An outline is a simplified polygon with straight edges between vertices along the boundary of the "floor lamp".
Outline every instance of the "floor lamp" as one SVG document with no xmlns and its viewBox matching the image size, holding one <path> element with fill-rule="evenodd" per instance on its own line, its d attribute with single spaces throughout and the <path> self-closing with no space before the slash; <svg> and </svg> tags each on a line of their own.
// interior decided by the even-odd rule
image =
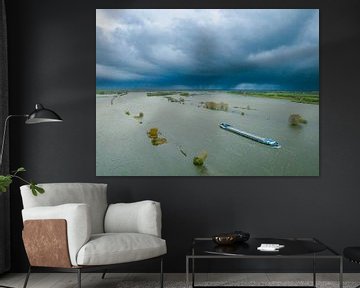
<svg viewBox="0 0 360 288">
<path fill-rule="evenodd" d="M 35 110 L 29 114 L 9 115 L 5 120 L 4 127 L 0 157 L 0 166 L 1 168 L 2 164 L 5 142 L 6 142 L 6 135 L 8 123 L 11 118 L 20 117 L 27 118 L 25 122 L 25 124 L 36 124 L 50 122 L 61 122 L 63 121 L 61 117 L 56 113 L 50 109 L 44 108 L 44 106 L 40 104 L 36 104 L 35 106 Z"/>
<path fill-rule="evenodd" d="M 29 114 L 11 115 L 7 116 L 5 120 L 4 127 L 2 142 L 0 153 L 0 169 L 2 166 L 3 157 L 5 142 L 6 144 L 6 136 L 8 123 L 11 118 L 17 118 L 21 117 L 26 118 L 25 123 L 28 124 L 36 124 L 50 122 L 62 122 L 63 120 L 58 114 L 51 110 L 46 108 L 42 105 L 40 104 L 36 104 L 35 106 L 35 110 Z M 4 286 L 0 284 L 0 287 L 9 288 L 13 288 L 8 286 Z"/>
</svg>

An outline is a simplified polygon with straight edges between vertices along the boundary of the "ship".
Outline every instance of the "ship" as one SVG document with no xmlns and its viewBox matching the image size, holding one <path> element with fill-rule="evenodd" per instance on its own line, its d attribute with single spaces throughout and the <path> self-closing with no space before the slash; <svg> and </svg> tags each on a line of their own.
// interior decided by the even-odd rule
<svg viewBox="0 0 360 288">
<path fill-rule="evenodd" d="M 252 140 L 260 143 L 263 144 L 270 146 L 274 148 L 281 148 L 281 145 L 276 141 L 272 139 L 258 136 L 245 131 L 243 131 L 233 127 L 229 124 L 224 123 L 220 123 L 219 126 L 221 128 L 227 131 L 233 132 L 234 133 Z"/>
</svg>

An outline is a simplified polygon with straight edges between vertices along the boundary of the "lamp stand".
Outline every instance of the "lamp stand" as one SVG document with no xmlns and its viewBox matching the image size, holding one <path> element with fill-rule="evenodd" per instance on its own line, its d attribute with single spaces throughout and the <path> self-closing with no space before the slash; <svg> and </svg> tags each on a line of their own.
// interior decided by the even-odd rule
<svg viewBox="0 0 360 288">
<path fill-rule="evenodd" d="M 27 124 L 34 124 L 50 122 L 62 122 L 63 120 L 58 114 L 51 110 L 46 108 L 42 105 L 40 104 L 36 104 L 35 106 L 35 110 L 29 114 L 11 115 L 7 116 L 4 123 L 3 137 L 2 140 L 0 154 L 0 170 L 2 167 L 3 157 L 4 151 L 4 147 L 6 142 L 7 130 L 8 123 L 11 118 L 19 117 L 26 118 L 28 119 L 24 122 Z M 0 287 L 5 288 L 13 288 L 13 287 L 2 285 L 0 283 Z"/>
<path fill-rule="evenodd" d="M 2 142 L 0 153 L 0 169 L 2 166 L 2 162 L 3 158 L 4 148 L 6 142 L 7 130 L 8 123 L 11 118 L 18 117 L 28 117 L 28 115 L 24 115 L 26 114 L 22 115 L 10 115 L 5 119 L 4 126 Z M 14 287 L 2 285 L 0 285 L 1 288 L 14 288 Z"/>
<path fill-rule="evenodd" d="M 29 116 L 26 114 L 18 115 L 11 115 L 7 116 L 5 120 L 3 133 L 1 149 L 0 154 L 0 169 L 2 165 L 2 164 L 4 149 L 5 144 L 6 140 L 6 135 L 8 123 L 11 118 L 18 117 L 23 117 L 25 118 Z M 0 287 L 2 287 L 1 285 Z"/>
</svg>

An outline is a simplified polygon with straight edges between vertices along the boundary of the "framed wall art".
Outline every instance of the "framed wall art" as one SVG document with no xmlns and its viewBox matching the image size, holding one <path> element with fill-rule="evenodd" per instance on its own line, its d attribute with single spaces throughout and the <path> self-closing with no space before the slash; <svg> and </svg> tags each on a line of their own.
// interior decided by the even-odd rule
<svg viewBox="0 0 360 288">
<path fill-rule="evenodd" d="M 101 176 L 319 176 L 319 9 L 171 9 L 143 10 L 97 9 L 96 14 L 96 175 Z"/>
</svg>

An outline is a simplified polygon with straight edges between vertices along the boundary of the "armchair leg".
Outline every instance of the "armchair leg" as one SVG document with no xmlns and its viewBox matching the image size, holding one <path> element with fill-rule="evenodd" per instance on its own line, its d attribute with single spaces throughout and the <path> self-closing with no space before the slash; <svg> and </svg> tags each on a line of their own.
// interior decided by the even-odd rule
<svg viewBox="0 0 360 288">
<path fill-rule="evenodd" d="M 101 279 L 105 279 L 105 276 L 107 272 L 107 270 L 104 270 L 103 274 L 102 275 Z"/>
<path fill-rule="evenodd" d="M 31 273 L 31 265 L 30 265 L 27 273 L 23 287 L 24 288 L 26 288 L 28 283 L 29 278 Z"/>
<path fill-rule="evenodd" d="M 81 288 L 81 269 L 77 269 L 77 276 L 78 288 Z"/>
<path fill-rule="evenodd" d="M 161 257 L 160 268 L 160 287 L 163 288 L 164 286 L 163 282 L 164 282 L 163 263 L 163 257 Z"/>
</svg>

